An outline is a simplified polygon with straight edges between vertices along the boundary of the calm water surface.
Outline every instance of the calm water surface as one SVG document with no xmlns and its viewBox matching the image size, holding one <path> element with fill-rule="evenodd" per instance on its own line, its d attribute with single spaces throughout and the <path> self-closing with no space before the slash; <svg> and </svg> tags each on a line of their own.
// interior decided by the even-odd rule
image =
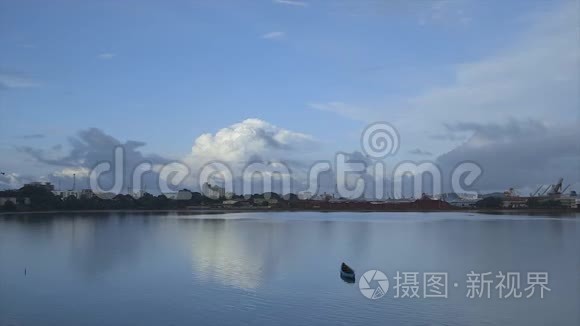
<svg viewBox="0 0 580 326">
<path fill-rule="evenodd" d="M 360 325 L 580 325 L 580 216 L 483 215 L 460 213 L 246 213 L 221 215 L 138 214 L 73 214 L 0 216 L 0 325 Z M 357 284 L 344 283 L 339 277 L 339 264 L 347 261 L 357 272 L 357 278 L 369 269 L 379 269 L 389 277 L 393 286 L 396 271 L 437 272 L 449 272 L 448 299 L 397 299 L 392 287 L 382 299 L 370 300 L 361 295 Z M 479 272 L 521 272 L 523 279 L 529 271 L 549 271 L 549 291 L 543 300 L 537 295 L 530 299 L 466 299 L 466 274 L 472 270 Z"/>
</svg>

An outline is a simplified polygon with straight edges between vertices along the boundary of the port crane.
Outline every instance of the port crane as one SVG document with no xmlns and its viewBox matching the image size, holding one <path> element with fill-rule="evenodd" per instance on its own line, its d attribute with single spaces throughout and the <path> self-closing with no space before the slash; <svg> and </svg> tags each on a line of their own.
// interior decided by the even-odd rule
<svg viewBox="0 0 580 326">
<path fill-rule="evenodd" d="M 537 190 L 533 193 L 530 195 L 533 197 L 537 195 L 540 196 L 548 195 L 549 196 L 557 196 L 562 194 L 572 185 L 570 184 L 563 188 L 563 178 L 560 178 L 557 183 L 549 185 L 548 185 L 544 188 L 545 185 L 540 185 Z"/>
<path fill-rule="evenodd" d="M 73 182 L 72 187 L 70 191 L 75 191 L 76 185 L 76 174 L 73 174 Z"/>
<path fill-rule="evenodd" d="M 570 184 L 568 185 L 563 189 L 561 193 L 565 193 L 565 191 L 572 185 Z"/>
<path fill-rule="evenodd" d="M 560 178 L 558 181 L 558 183 L 552 185 L 549 194 L 552 195 L 557 195 L 562 193 L 562 188 L 563 178 Z"/>
<path fill-rule="evenodd" d="M 536 191 L 530 195 L 530 197 L 534 197 L 540 190 L 541 189 L 542 189 L 544 185 L 540 185 Z"/>
</svg>

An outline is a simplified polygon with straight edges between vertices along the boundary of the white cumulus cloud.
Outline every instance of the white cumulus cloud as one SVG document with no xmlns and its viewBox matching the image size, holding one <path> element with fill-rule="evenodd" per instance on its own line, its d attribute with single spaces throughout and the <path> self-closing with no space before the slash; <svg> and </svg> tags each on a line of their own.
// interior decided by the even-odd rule
<svg viewBox="0 0 580 326">
<path fill-rule="evenodd" d="M 247 119 L 243 121 L 222 129 L 214 134 L 209 133 L 203 134 L 196 139 L 191 154 L 194 159 L 206 161 L 215 160 L 230 163 L 246 162 L 261 158 L 271 160 L 276 158 L 280 159 L 290 156 L 294 153 L 308 147 L 313 141 L 311 136 L 281 128 L 260 119 Z"/>
<path fill-rule="evenodd" d="M 305 172 L 311 161 L 307 158 L 318 143 L 312 137 L 306 134 L 285 129 L 259 119 L 247 119 L 243 121 L 221 129 L 215 133 L 208 133 L 200 135 L 195 141 L 190 154 L 182 160 L 189 170 L 189 177 L 183 184 L 195 186 L 199 184 L 198 176 L 208 163 L 218 162 L 226 165 L 233 174 L 234 179 L 238 180 L 243 174 L 245 169 L 253 163 L 268 165 L 276 169 L 291 171 L 291 178 L 296 182 L 301 182 L 305 180 Z M 239 193 L 242 189 L 236 189 Z M 267 173 L 263 174 L 269 177 Z"/>
<path fill-rule="evenodd" d="M 19 188 L 23 185 L 23 183 L 20 179 L 20 175 L 16 173 L 8 173 L 4 172 L 6 173 L 0 174 L 0 190 L 12 189 Z"/>
</svg>

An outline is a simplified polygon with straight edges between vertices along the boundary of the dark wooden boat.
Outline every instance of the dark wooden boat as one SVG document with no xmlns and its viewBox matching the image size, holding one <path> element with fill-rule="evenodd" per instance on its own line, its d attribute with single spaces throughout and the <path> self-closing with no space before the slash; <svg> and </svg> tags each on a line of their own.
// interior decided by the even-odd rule
<svg viewBox="0 0 580 326">
<path fill-rule="evenodd" d="M 355 278 L 355 273 L 353 269 L 343 262 L 341 266 L 341 272 L 340 274 L 342 279 L 354 280 Z"/>
</svg>

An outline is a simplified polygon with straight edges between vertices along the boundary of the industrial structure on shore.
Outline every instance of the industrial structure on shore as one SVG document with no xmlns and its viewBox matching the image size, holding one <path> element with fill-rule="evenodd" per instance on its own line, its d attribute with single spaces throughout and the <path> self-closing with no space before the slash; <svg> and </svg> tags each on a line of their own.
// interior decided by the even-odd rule
<svg viewBox="0 0 580 326">
<path fill-rule="evenodd" d="M 512 187 L 504 193 L 503 204 L 503 208 L 528 208 L 531 204 L 540 207 L 558 206 L 568 208 L 577 208 L 580 203 L 576 191 L 570 191 L 567 195 L 565 192 L 570 186 L 563 187 L 563 178 L 561 178 L 554 184 L 544 185 L 540 185 L 535 192 L 531 193 L 528 197 L 520 196 Z"/>
<path fill-rule="evenodd" d="M 282 195 L 271 193 L 248 195 L 236 195 L 232 193 L 227 193 L 222 187 L 205 183 L 201 193 L 193 192 L 185 189 L 172 193 L 163 193 L 160 197 L 181 203 L 179 207 L 197 208 L 201 207 L 227 209 L 255 208 L 291 209 L 351 210 L 389 211 L 420 210 L 447 210 L 485 208 L 504 209 L 579 209 L 580 199 L 575 191 L 565 192 L 570 186 L 563 187 L 564 180 L 560 178 L 557 183 L 540 186 L 528 196 L 522 196 L 512 187 L 502 193 L 495 193 L 484 195 L 448 193 L 431 196 L 424 193 L 421 198 L 357 199 L 342 198 L 334 194 L 317 194 L 303 193 Z M 69 190 L 55 190 L 54 185 L 49 182 L 33 182 L 25 185 L 22 189 L 40 189 L 62 199 L 90 200 L 94 198 L 116 200 L 138 200 L 146 196 L 153 196 L 144 190 L 134 191 L 131 187 L 125 194 L 96 194 L 90 189 L 77 190 L 74 176 L 72 186 Z M 17 196 L 17 191 L 8 191 L 0 195 L 0 207 L 8 202 L 17 206 L 25 207 L 30 204 L 30 199 L 25 195 Z"/>
</svg>

